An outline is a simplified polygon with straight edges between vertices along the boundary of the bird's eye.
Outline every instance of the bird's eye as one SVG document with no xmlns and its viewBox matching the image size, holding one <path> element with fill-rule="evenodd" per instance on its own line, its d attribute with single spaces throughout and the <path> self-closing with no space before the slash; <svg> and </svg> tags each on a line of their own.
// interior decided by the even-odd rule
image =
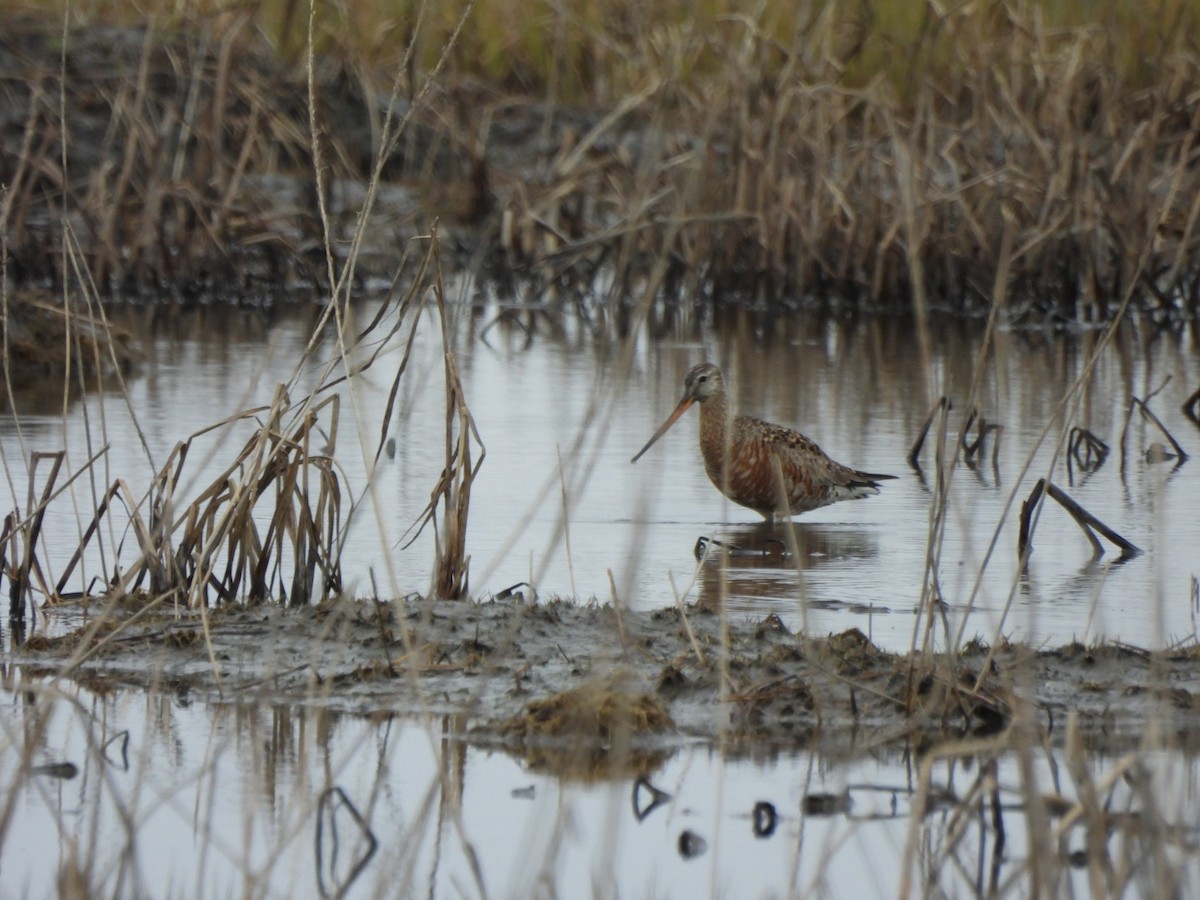
<svg viewBox="0 0 1200 900">
<path fill-rule="evenodd" d="M 707 381 L 707 375 L 701 375 L 703 376 L 699 376 L 698 381 L 699 383 L 703 383 Z"/>
</svg>

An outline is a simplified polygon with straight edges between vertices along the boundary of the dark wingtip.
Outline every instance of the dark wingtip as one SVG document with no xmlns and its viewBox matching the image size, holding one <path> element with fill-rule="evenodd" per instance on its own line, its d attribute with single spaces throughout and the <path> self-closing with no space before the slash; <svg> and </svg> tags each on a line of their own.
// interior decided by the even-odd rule
<svg viewBox="0 0 1200 900">
<path fill-rule="evenodd" d="M 878 490 L 881 486 L 879 481 L 893 480 L 899 477 L 894 475 L 859 472 L 855 474 L 859 477 L 850 482 L 848 486 L 853 487 L 863 487 L 872 488 Z"/>
</svg>

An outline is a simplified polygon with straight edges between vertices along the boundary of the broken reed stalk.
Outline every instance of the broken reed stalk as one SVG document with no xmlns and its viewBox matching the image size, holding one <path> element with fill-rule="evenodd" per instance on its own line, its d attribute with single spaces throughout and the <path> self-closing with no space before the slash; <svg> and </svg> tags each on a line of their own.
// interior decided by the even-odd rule
<svg viewBox="0 0 1200 900">
<path fill-rule="evenodd" d="M 1126 414 L 1120 440 L 1120 472 L 1123 480 L 1126 469 L 1127 438 L 1134 411 L 1138 411 L 1144 419 L 1149 420 L 1165 438 L 1172 447 L 1178 466 L 1187 461 L 1189 456 L 1163 423 L 1149 407 L 1148 402 L 1153 394 L 1144 401 L 1135 395 L 1130 395 L 1130 402 Z"/>
<path fill-rule="evenodd" d="M 931 408 L 910 450 L 907 459 L 911 467 L 918 471 L 921 469 L 919 459 L 920 454 L 935 417 L 940 411 L 943 416 L 953 407 L 948 396 L 942 396 Z"/>
<path fill-rule="evenodd" d="M 984 448 L 986 439 L 989 434 L 996 434 L 995 439 L 992 444 L 992 451 L 991 458 L 993 470 L 998 472 L 998 457 L 1001 437 L 1003 433 L 1003 425 L 996 423 L 988 423 L 985 418 L 978 414 L 978 410 L 973 408 L 962 433 L 961 444 L 964 455 L 964 462 L 969 466 L 974 467 L 977 461 L 975 457 Z M 969 441 L 967 435 L 978 416 L 978 430 L 974 441 Z"/>
<path fill-rule="evenodd" d="M 1105 462 L 1109 453 L 1108 445 L 1089 430 L 1076 426 L 1071 429 L 1068 435 L 1066 461 L 1069 483 L 1074 485 L 1074 466 L 1078 466 L 1081 471 L 1089 474 L 1098 470 Z"/>
<path fill-rule="evenodd" d="M 1200 408 L 1200 388 L 1194 391 L 1183 404 L 1181 408 L 1183 413 L 1198 427 L 1200 427 L 1200 414 L 1197 409 Z"/>
<path fill-rule="evenodd" d="M 379 841 L 367 821 L 341 787 L 333 786 L 322 792 L 318 799 L 316 818 L 315 854 L 317 862 L 317 882 L 321 897 L 344 897 L 377 851 Z M 347 811 L 353 831 L 339 825 L 337 815 L 339 807 Z M 350 862 L 342 862 L 346 856 Z"/>
<path fill-rule="evenodd" d="M 10 598 L 9 615 L 12 620 L 24 621 L 25 604 L 28 599 L 32 616 L 36 614 L 29 588 L 30 572 L 36 572 L 39 580 L 43 580 L 36 549 L 46 508 L 65 455 L 62 451 L 55 453 L 33 453 L 29 477 L 27 507 L 32 512 L 19 522 L 6 518 L 5 530 L 11 542 L 12 560 L 7 572 L 10 580 L 9 592 Z M 34 504 L 34 478 L 39 460 L 52 459 L 52 466 L 43 489 L 41 502 Z"/>
<path fill-rule="evenodd" d="M 1127 559 L 1142 553 L 1139 548 L 1099 520 L 1053 483 L 1041 478 L 1022 505 L 1018 546 L 1018 558 L 1026 561 L 1033 550 L 1031 545 L 1035 517 L 1044 493 L 1056 500 L 1075 520 L 1093 547 L 1095 558 L 1103 555 L 1103 547 L 1093 532 L 1093 528 L 1122 550 L 1120 559 Z"/>
<path fill-rule="evenodd" d="M 37 552 L 44 517 L 49 504 L 66 490 L 109 450 L 106 445 L 99 450 L 76 472 L 58 486 L 58 475 L 65 458 L 64 451 L 32 453 L 29 474 L 27 512 L 21 518 L 15 512 L 6 516 L 3 529 L 0 533 L 0 572 L 10 579 L 10 618 L 23 622 L 25 600 L 34 610 L 34 602 L 30 593 L 30 575 L 36 575 L 44 596 L 51 600 L 58 599 L 60 590 L 52 590 Z M 35 477 L 38 464 L 43 459 L 52 459 L 52 467 L 38 502 L 34 505 Z"/>
</svg>

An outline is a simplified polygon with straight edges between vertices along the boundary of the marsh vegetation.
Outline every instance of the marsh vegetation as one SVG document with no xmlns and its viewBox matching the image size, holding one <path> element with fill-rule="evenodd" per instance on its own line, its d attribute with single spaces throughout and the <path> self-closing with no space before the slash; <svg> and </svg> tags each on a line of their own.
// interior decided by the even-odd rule
<svg viewBox="0 0 1200 900">
<path fill-rule="evenodd" d="M 730 821 L 774 861 L 757 890 L 791 897 L 863 889 L 837 862 L 847 842 L 891 847 L 878 894 L 1181 894 L 1200 880 L 1190 811 L 1197 777 L 1196 487 L 1186 460 L 1196 441 L 1199 184 L 1195 142 L 1200 6 L 1166 1 L 1148 16 L 1119 3 L 663 4 L 318 4 L 283 2 L 226 7 L 87 4 L 6 12 L 0 42 L 4 415 L 0 441 L 11 509 L 0 532 L 0 577 L 10 608 L 2 666 L 12 710 L 0 723 L 0 855 L 7 871 L 33 837 L 61 844 L 53 882 L 22 868 L 23 891 L 76 896 L 156 890 L 139 863 L 158 853 L 155 826 L 178 792 L 195 858 L 167 868 L 172 891 L 389 895 L 402 884 L 432 894 L 715 893 L 738 880 Z M 867 470 L 901 474 L 888 502 L 770 530 L 730 523 L 680 436 L 635 475 L 626 463 L 702 351 L 737 374 L 741 404 L 855 452 Z M 512 852 L 469 773 L 500 747 L 513 801 L 527 776 L 547 795 L 628 790 L 635 828 L 661 825 L 676 882 L 656 884 L 654 866 L 600 872 L 593 861 L 637 832 L 611 811 L 573 847 L 571 810 L 539 803 L 528 860 Z M 222 779 L 247 779 L 270 803 L 228 798 Z M 716 805 L 702 822 L 673 793 Z M 371 779 L 350 774 L 372 744 Z M 687 862 L 712 855 L 708 879 Z M 169 786 L 144 801 L 140 782 Z"/>
<path fill-rule="evenodd" d="M 9 278 L 18 283 L 90 284 L 103 293 L 264 299 L 300 282 L 331 291 L 345 274 L 392 276 L 410 238 L 437 217 L 456 254 L 497 278 L 528 280 L 532 292 L 617 313 L 659 297 L 673 308 L 753 303 L 781 308 L 815 304 L 928 311 L 1001 309 L 1012 321 L 1110 321 L 1128 304 L 1169 319 L 1197 312 L 1194 110 L 1196 6 L 1176 0 L 1143 17 L 1121 3 L 843 4 L 762 4 L 753 14 L 719 3 L 641 7 L 612 0 L 579 12 L 554 6 L 482 0 L 441 10 L 330 4 L 310 15 L 299 3 L 257 4 L 233 12 L 199 5 L 184 19 L 165 5 L 130 19 L 103 4 L 72 6 L 70 16 L 11 15 L 0 48 L 7 111 L 0 162 Z"/>
</svg>

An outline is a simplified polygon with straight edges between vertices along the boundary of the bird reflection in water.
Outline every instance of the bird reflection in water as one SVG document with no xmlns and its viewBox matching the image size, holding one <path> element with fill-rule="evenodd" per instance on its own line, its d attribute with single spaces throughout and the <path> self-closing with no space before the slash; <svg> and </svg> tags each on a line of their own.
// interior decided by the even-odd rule
<svg viewBox="0 0 1200 900">
<path fill-rule="evenodd" d="M 799 575 L 819 568 L 849 562 L 858 563 L 878 556 L 877 536 L 870 530 L 820 524 L 794 523 L 781 527 L 760 523 L 723 531 L 713 536 L 701 536 L 694 547 L 697 560 L 704 563 L 699 567 L 697 603 L 703 608 L 716 609 L 723 603 L 727 606 L 752 607 L 754 611 L 766 612 L 762 601 L 796 601 L 802 594 Z M 814 607 L 851 609 L 861 605 L 859 597 L 848 603 L 846 598 L 806 599 Z"/>
</svg>

